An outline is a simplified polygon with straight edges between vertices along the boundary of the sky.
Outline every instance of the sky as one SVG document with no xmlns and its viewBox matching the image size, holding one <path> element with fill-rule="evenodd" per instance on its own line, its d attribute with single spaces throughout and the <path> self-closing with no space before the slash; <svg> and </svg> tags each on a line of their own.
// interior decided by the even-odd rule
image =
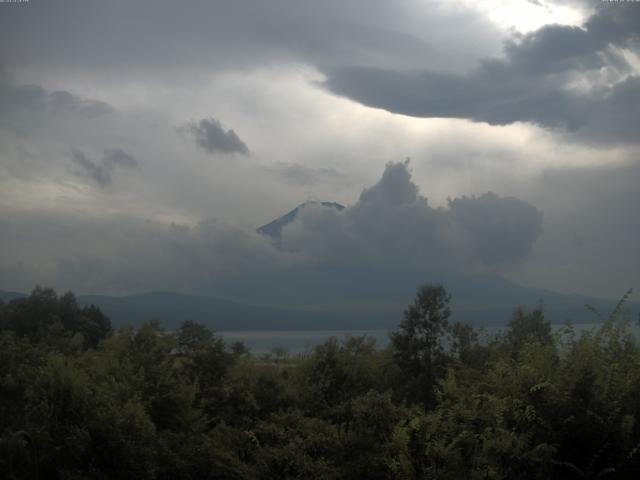
<svg viewBox="0 0 640 480">
<path fill-rule="evenodd" d="M 126 294 L 159 289 L 216 295 L 221 284 L 256 273 L 275 277 L 292 268 L 332 267 L 338 272 L 364 265 L 431 272 L 496 273 L 522 285 L 616 299 L 640 280 L 640 2 L 617 3 L 583 0 L 408 0 L 392 2 L 385 0 L 211 0 L 164 1 L 31 0 L 0 5 L 0 289 L 29 291 L 36 283 L 83 293 Z M 254 230 L 310 199 L 341 203 L 345 211 L 311 207 L 283 232 L 282 243 L 276 246 Z"/>
</svg>

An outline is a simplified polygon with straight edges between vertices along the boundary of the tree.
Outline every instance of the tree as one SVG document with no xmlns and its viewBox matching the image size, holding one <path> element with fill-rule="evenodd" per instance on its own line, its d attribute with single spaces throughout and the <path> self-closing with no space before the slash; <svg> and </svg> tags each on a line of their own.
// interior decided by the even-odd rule
<svg viewBox="0 0 640 480">
<path fill-rule="evenodd" d="M 418 290 L 414 303 L 407 308 L 404 313 L 404 319 L 401 323 L 398 331 L 391 333 L 391 340 L 394 347 L 394 360 L 402 371 L 407 399 L 422 403 L 426 406 L 432 406 L 435 400 L 433 389 L 437 378 L 441 377 L 445 371 L 444 362 L 446 356 L 442 343 L 442 337 L 447 333 L 449 328 L 448 319 L 451 312 L 449 306 L 450 296 L 442 285 L 423 285 Z"/>
<path fill-rule="evenodd" d="M 77 349 L 95 348 L 111 331 L 111 323 L 108 317 L 104 315 L 100 309 L 93 305 L 80 307 L 73 293 L 68 292 L 58 297 L 53 289 L 37 286 L 28 297 L 15 299 L 3 308 L 3 313 L 0 319 L 0 328 L 14 331 L 17 336 L 27 338 L 33 342 L 46 341 L 59 347 L 63 342 L 72 338 L 71 344 L 77 343 Z"/>
<path fill-rule="evenodd" d="M 471 324 L 457 322 L 450 326 L 451 340 L 451 351 L 463 365 L 479 368 L 486 361 L 488 352 L 486 347 L 480 344 L 478 333 Z"/>
<path fill-rule="evenodd" d="M 211 346 L 214 340 L 214 334 L 205 326 L 199 323 L 189 320 L 183 322 L 178 331 L 177 344 L 181 354 L 190 355 L 203 350 Z"/>
<path fill-rule="evenodd" d="M 519 307 L 514 313 L 512 318 L 509 323 L 506 335 L 508 341 L 512 347 L 515 356 L 522 348 L 526 344 L 533 341 L 538 342 L 543 345 L 549 345 L 552 341 L 551 327 L 549 322 L 545 319 L 542 307 L 538 306 L 532 312 L 527 312 L 523 307 Z"/>
</svg>

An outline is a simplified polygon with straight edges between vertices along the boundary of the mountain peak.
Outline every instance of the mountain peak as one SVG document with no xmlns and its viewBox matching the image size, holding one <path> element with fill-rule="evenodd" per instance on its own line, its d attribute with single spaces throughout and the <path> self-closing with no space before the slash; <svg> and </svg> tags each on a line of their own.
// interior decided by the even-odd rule
<svg viewBox="0 0 640 480">
<path fill-rule="evenodd" d="M 289 212 L 266 224 L 256 229 L 257 232 L 272 239 L 277 242 L 280 238 L 282 229 L 287 225 L 294 221 L 298 216 L 301 210 L 309 206 L 317 206 L 331 208 L 341 211 L 346 207 L 336 202 L 327 202 L 309 201 L 301 204 Z"/>
</svg>

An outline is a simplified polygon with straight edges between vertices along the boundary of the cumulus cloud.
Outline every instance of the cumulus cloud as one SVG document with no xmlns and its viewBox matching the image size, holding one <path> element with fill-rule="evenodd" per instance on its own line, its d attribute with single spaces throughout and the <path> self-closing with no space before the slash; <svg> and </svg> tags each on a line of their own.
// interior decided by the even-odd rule
<svg viewBox="0 0 640 480">
<path fill-rule="evenodd" d="M 372 187 L 363 191 L 360 197 L 360 204 L 371 204 L 375 207 L 382 208 L 407 204 L 414 204 L 418 202 L 426 204 L 426 199 L 418 197 L 418 187 L 411 180 L 411 175 L 408 168 L 409 162 L 408 160 L 403 163 L 388 164 L 380 181 Z"/>
<path fill-rule="evenodd" d="M 0 253 L 0 286 L 26 290 L 32 288 L 34 282 L 84 292 L 127 293 L 159 289 L 196 292 L 201 293 L 213 288 L 224 279 L 228 281 L 241 272 L 249 274 L 266 269 L 272 271 L 287 264 L 295 256 L 287 256 L 277 251 L 261 235 L 212 219 L 205 220 L 194 225 L 167 223 L 125 215 L 114 215 L 98 218 L 66 213 L 43 214 L 39 212 L 15 214 L 0 212 L 0 238 L 5 246 Z"/>
<path fill-rule="evenodd" d="M 518 200 L 489 195 L 455 200 L 448 209 L 432 209 L 413 183 L 406 163 L 388 164 L 380 181 L 364 191 L 354 205 L 343 210 L 312 205 L 300 210 L 299 217 L 283 229 L 281 246 L 256 232 L 211 219 L 193 225 L 163 222 L 121 215 L 98 218 L 78 217 L 76 213 L 42 213 L 20 214 L 0 213 L 0 239 L 5 247 L 0 254 L 0 285 L 24 289 L 36 282 L 87 292 L 132 292 L 156 289 L 224 293 L 230 296 L 255 298 L 270 288 L 295 297 L 308 286 L 309 297 L 339 290 L 330 286 L 342 285 L 348 279 L 370 285 L 372 273 L 391 269 L 404 273 L 412 284 L 418 271 L 423 277 L 429 273 L 462 271 L 472 264 L 496 267 L 501 263 L 517 262 L 525 258 L 538 235 L 541 215 L 534 207 Z M 96 182 L 107 184 L 104 162 L 92 162 L 82 151 L 74 150 L 75 159 Z M 379 287 L 395 280 L 380 274 Z M 326 286 L 326 291 L 316 288 L 319 283 Z M 413 288 L 403 288 L 405 294 Z M 349 290 L 340 295 L 350 296 Z"/>
<path fill-rule="evenodd" d="M 395 69 L 357 65 L 345 66 L 327 70 L 326 88 L 367 105 L 418 117 L 455 117 L 501 125 L 522 121 L 573 132 L 583 140 L 637 143 L 639 139 L 634 127 L 640 104 L 640 76 L 621 54 L 621 50 L 637 51 L 640 27 L 640 10 L 634 5 L 603 5 L 580 27 L 561 25 L 546 25 L 534 32 L 516 36 L 505 43 L 503 58 L 486 59 L 468 73 L 461 74 L 424 70 Z"/>
<path fill-rule="evenodd" d="M 388 164 L 380 181 L 370 188 L 363 190 L 358 202 L 342 211 L 318 205 L 303 209 L 298 218 L 282 231 L 281 245 L 285 250 L 310 253 L 312 256 L 346 264 L 356 261 L 362 264 L 372 264 L 441 270 L 459 270 L 471 266 L 490 267 L 526 260 L 530 254 L 532 246 L 541 233 L 542 213 L 534 207 L 521 200 L 511 197 L 503 198 L 491 192 L 477 197 L 463 197 L 450 200 L 448 208 L 432 208 L 412 181 L 407 162 Z"/>
<path fill-rule="evenodd" d="M 477 197 L 461 197 L 449 201 L 447 216 L 456 234 L 461 235 L 458 239 L 469 257 L 479 259 L 484 263 L 488 265 L 507 262 L 516 262 L 530 256 L 534 242 L 542 234 L 542 213 L 531 205 L 519 199 L 512 197 L 502 198 L 490 192 Z"/>
<path fill-rule="evenodd" d="M 101 187 L 105 187 L 111 184 L 112 180 L 110 171 L 104 166 L 88 158 L 85 153 L 75 147 L 71 152 L 72 159 L 80 168 L 77 173 L 79 176 L 83 176 L 90 179 Z"/>
<path fill-rule="evenodd" d="M 79 97 L 66 90 L 48 90 L 39 85 L 20 85 L 13 83 L 0 62 L 0 111 L 1 123 L 17 125 L 26 129 L 34 117 L 43 117 L 54 118 L 60 115 L 68 115 L 83 119 L 98 117 L 113 111 L 112 107 L 106 103 L 101 101 Z"/>
<path fill-rule="evenodd" d="M 138 166 L 138 162 L 136 158 L 130 154 L 121 149 L 106 149 L 102 159 L 102 163 L 109 168 L 123 167 L 130 168 L 134 168 Z"/>
<path fill-rule="evenodd" d="M 236 153 L 244 155 L 249 155 L 249 149 L 236 133 L 233 129 L 225 130 L 219 121 L 212 117 L 203 119 L 198 122 L 190 122 L 179 130 L 186 131 L 193 136 L 197 146 L 209 153 L 219 153 L 232 154 Z"/>
<path fill-rule="evenodd" d="M 243 0 L 181 3 L 159 0 L 120 2 L 55 0 L 30 3 L 28 8 L 7 8 L 0 14 L 0 54 L 19 81 L 0 72 L 0 209 L 25 211 L 46 208 L 51 218 L 75 233 L 93 223 L 65 217 L 62 212 L 79 210 L 102 219 L 106 212 L 128 211 L 142 224 L 149 218 L 190 223 L 210 215 L 262 224 L 296 205 L 311 192 L 323 199 L 352 205 L 360 186 L 376 183 L 372 167 L 398 155 L 416 157 L 416 176 L 428 203 L 397 165 L 381 187 L 374 186 L 342 216 L 327 211 L 309 212 L 287 231 L 288 249 L 273 258 L 305 257 L 316 273 L 320 264 L 334 265 L 317 291 L 340 278 L 356 283 L 371 273 L 356 276 L 354 263 L 398 265 L 398 277 L 407 277 L 408 264 L 423 269 L 412 277 L 411 291 L 427 268 L 447 270 L 476 266 L 497 271 L 526 259 L 536 233 L 537 213 L 503 197 L 515 194 L 545 211 L 545 233 L 534 244 L 535 263 L 544 271 L 528 283 L 567 290 L 583 278 L 588 293 L 619 292 L 609 285 L 632 285 L 637 278 L 637 233 L 622 221 L 604 224 L 571 185 L 584 186 L 573 178 L 537 197 L 550 178 L 536 176 L 544 167 L 619 163 L 637 156 L 637 16 L 632 5 L 603 5 L 579 28 L 552 24 L 523 36 L 506 32 L 484 4 L 465 1 L 328 0 L 320 2 Z M 102 239 L 96 234 L 77 258 L 65 254 L 66 282 L 103 264 L 102 286 L 116 285 L 116 271 L 131 269 L 95 247 Z M 209 153 L 212 143 L 199 119 L 206 120 L 228 146 L 230 126 L 255 159 L 251 162 L 207 162 L 203 155 L 188 155 L 189 147 Z M 532 122 L 554 130 L 552 134 L 522 123 L 504 128 L 449 120 L 421 121 L 362 107 L 316 87 L 324 72 L 333 91 L 366 104 L 412 115 L 460 117 L 493 124 Z M 594 197 L 603 201 L 606 221 L 634 213 L 613 209 L 611 200 L 622 187 L 629 193 L 628 176 L 603 176 L 596 171 Z M 181 284 L 204 284 L 188 274 L 157 273 L 150 261 L 148 277 L 139 269 L 136 285 Z M 47 252 L 47 230 L 38 230 L 33 216 L 15 228 L 33 232 L 14 253 Z M 262 278 L 237 284 L 237 291 L 262 291 L 285 274 L 275 267 Z M 154 222 L 154 230 L 139 229 L 140 245 L 157 245 L 145 235 L 165 238 L 166 224 Z M 143 175 L 125 175 L 134 164 L 128 152 L 154 160 Z M 168 241 L 139 254 L 161 263 L 168 257 Z M 173 135 L 176 124 L 192 119 L 196 133 L 185 129 L 190 146 Z M 470 220 L 504 206 L 498 225 Z M 594 225 L 581 243 L 576 249 L 569 240 L 586 225 Z M 570 6 L 590 4 L 580 11 L 594 11 L 595 0 L 556 0 Z M 516 211 L 524 218 L 519 239 L 506 225 L 517 225 Z M 310 281 L 308 272 L 291 280 L 292 289 Z M 37 267 L 56 269 L 43 253 Z M 125 231 L 119 219 L 108 222 L 113 231 Z M 636 196 L 630 194 L 618 204 L 637 205 Z M 125 242 L 102 241 L 125 253 Z M 445 203 L 446 195 L 477 194 Z M 602 148 L 565 141 L 569 138 L 586 140 Z M 104 146 L 121 146 L 126 152 L 103 152 Z M 217 272 L 216 259 L 198 265 Z M 79 188 L 76 175 L 97 188 Z M 552 11 L 547 20 L 569 18 Z M 24 271 L 39 272 L 29 260 Z M 490 189 L 503 196 L 478 195 Z M 181 249 L 198 251 L 185 240 Z M 211 112 L 228 126 L 207 118 Z M 40 225 L 52 229 L 45 214 Z"/>
<path fill-rule="evenodd" d="M 96 161 L 90 158 L 81 150 L 74 147 L 71 151 L 71 158 L 79 169 L 76 172 L 77 175 L 89 179 L 100 187 L 105 188 L 111 185 L 113 181 L 112 175 L 115 169 L 122 168 L 135 168 L 139 165 L 137 159 L 131 155 L 120 149 L 105 149 L 100 160 Z"/>
</svg>

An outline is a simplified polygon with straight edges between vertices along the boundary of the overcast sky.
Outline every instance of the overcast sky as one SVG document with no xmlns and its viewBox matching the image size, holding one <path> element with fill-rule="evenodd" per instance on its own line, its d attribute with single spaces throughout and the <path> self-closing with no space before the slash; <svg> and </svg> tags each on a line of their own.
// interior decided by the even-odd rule
<svg viewBox="0 0 640 480">
<path fill-rule="evenodd" d="M 23 3 L 0 3 L 0 290 L 28 290 L 38 283 L 85 293 L 128 293 L 159 289 L 215 294 L 214 285 L 222 279 L 258 271 L 276 274 L 292 266 L 377 264 L 437 271 L 496 272 L 523 285 L 615 298 L 640 281 L 640 4 L 571 0 L 347 0 L 184 0 L 31 0 Z M 255 229 L 309 199 L 338 202 L 348 207 L 343 212 L 311 209 L 285 231 L 280 249 L 255 233 Z"/>
</svg>

